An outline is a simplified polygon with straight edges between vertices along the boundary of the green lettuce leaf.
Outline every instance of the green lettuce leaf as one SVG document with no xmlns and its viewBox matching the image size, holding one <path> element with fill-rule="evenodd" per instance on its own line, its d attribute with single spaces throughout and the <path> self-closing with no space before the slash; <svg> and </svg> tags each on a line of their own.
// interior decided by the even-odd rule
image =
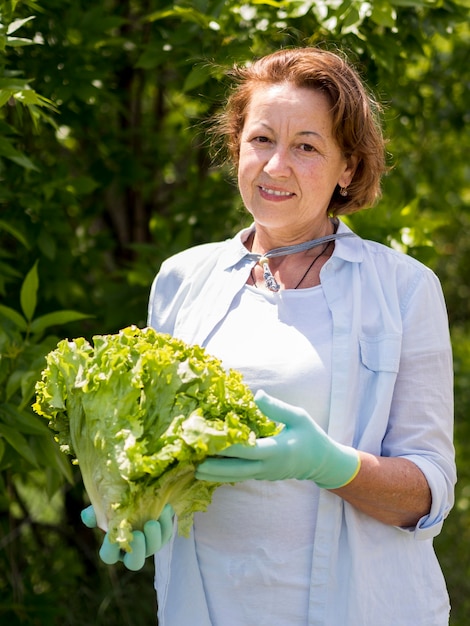
<svg viewBox="0 0 470 626">
<path fill-rule="evenodd" d="M 205 511 L 218 484 L 195 480 L 195 468 L 206 458 L 235 443 L 253 445 L 256 438 L 276 434 L 280 428 L 260 412 L 240 373 L 232 370 L 227 373 L 220 362 L 198 345 L 191 346 L 166 334 L 131 326 L 115 334 L 93 336 L 93 345 L 82 337 L 69 341 L 64 339 L 46 357 L 46 367 L 36 385 L 36 399 L 32 409 L 47 419 L 62 450 L 71 455 L 79 466 L 85 487 L 95 511 L 99 527 L 109 532 L 110 540 L 119 544 L 122 550 L 129 551 L 133 530 L 142 529 L 146 521 L 158 518 L 166 503 L 170 503 L 178 516 L 178 531 L 185 536 L 189 533 L 195 511 Z"/>
</svg>

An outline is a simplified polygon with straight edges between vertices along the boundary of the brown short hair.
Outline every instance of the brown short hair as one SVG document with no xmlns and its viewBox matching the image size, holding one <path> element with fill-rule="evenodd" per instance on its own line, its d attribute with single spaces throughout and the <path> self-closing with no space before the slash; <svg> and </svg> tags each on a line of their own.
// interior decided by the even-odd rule
<svg viewBox="0 0 470 626">
<path fill-rule="evenodd" d="M 385 144 L 379 119 L 380 106 L 376 100 L 369 94 L 355 69 L 339 55 L 319 48 L 305 47 L 301 48 L 284 49 L 265 56 L 247 66 L 235 66 L 228 74 L 236 81 L 236 85 L 228 100 L 224 111 L 217 117 L 215 129 L 216 134 L 224 139 L 230 163 L 237 169 L 239 156 L 240 138 L 252 94 L 260 85 L 275 84 L 287 82 L 297 86 L 321 91 L 329 98 L 332 108 L 334 137 L 346 158 L 354 154 L 357 159 L 357 167 L 346 196 L 342 196 L 337 188 L 333 194 L 327 211 L 332 215 L 348 214 L 373 205 L 380 196 L 380 182 L 385 169 Z"/>
</svg>

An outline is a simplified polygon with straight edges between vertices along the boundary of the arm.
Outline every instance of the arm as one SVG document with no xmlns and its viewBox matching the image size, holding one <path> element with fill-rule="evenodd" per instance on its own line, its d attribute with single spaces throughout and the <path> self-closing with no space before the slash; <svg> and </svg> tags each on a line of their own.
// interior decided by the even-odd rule
<svg viewBox="0 0 470 626">
<path fill-rule="evenodd" d="M 347 485 L 332 491 L 356 508 L 377 520 L 386 524 L 404 527 L 411 527 L 416 525 L 420 518 L 428 514 L 431 507 L 431 492 L 427 481 L 422 471 L 410 460 L 397 457 L 393 458 L 379 457 L 360 451 L 361 466 L 356 478 Z"/>
<path fill-rule="evenodd" d="M 421 526 L 428 527 L 434 524 L 436 532 L 452 505 L 455 480 L 455 465 L 453 443 L 453 391 L 452 358 L 446 309 L 439 282 L 432 272 L 425 271 L 418 282 L 412 282 L 407 295 L 402 301 L 407 303 L 402 309 L 403 335 L 400 362 L 390 407 L 386 432 L 383 438 L 379 457 L 361 452 L 362 462 L 360 474 L 349 489 L 344 489 L 338 495 L 363 512 L 385 523 L 408 528 L 415 527 L 422 517 Z"/>
<path fill-rule="evenodd" d="M 402 312 L 403 334 L 399 366 L 393 392 L 385 435 L 381 443 L 380 457 L 361 452 L 361 469 L 356 479 L 347 486 L 334 492 L 357 509 L 384 523 L 408 528 L 413 527 L 423 518 L 420 526 L 429 527 L 435 524 L 436 532 L 452 505 L 455 474 L 454 452 L 452 443 L 453 427 L 453 397 L 452 364 L 446 309 L 439 282 L 432 272 L 426 270 L 417 275 L 420 280 L 413 280 L 402 298 Z"/>
<path fill-rule="evenodd" d="M 206 460 L 197 468 L 196 477 L 202 480 L 233 483 L 250 479 L 266 480 L 303 479 L 312 480 L 322 487 L 330 490 L 361 511 L 383 523 L 396 526 L 407 527 L 415 526 L 419 520 L 430 512 L 432 502 L 431 491 L 424 473 L 414 462 L 402 457 L 380 457 L 339 444 L 328 436 L 303 409 L 289 405 L 259 391 L 255 397 L 258 407 L 269 417 L 285 425 L 280 435 L 257 440 L 255 446 L 234 445 L 223 451 L 221 456 Z"/>
</svg>

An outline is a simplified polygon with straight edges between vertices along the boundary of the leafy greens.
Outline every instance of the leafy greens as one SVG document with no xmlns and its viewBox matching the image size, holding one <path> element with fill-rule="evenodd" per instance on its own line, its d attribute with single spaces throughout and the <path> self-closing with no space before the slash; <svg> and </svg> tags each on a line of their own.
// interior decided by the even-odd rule
<svg viewBox="0 0 470 626">
<path fill-rule="evenodd" d="M 192 524 L 194 511 L 205 511 L 218 484 L 195 480 L 195 467 L 206 458 L 235 443 L 254 445 L 255 438 L 276 434 L 278 426 L 260 413 L 239 372 L 224 370 L 220 361 L 207 354 L 205 350 L 149 328 L 140 329 L 132 325 L 115 334 L 93 336 L 93 346 L 84 337 L 62 341 L 46 357 L 46 367 L 36 385 L 36 401 L 32 408 L 47 419 L 62 450 L 73 456 L 80 469 L 85 488 L 95 511 L 99 527 L 109 532 L 110 541 L 118 543 L 123 550 L 130 551 L 132 530 L 141 529 L 146 521 L 157 518 L 168 501 L 178 515 L 178 532 L 187 535 Z"/>
</svg>

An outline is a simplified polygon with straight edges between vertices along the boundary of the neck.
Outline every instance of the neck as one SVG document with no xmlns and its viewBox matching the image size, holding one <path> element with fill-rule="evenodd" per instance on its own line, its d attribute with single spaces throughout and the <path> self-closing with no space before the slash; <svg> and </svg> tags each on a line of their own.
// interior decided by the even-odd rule
<svg viewBox="0 0 470 626">
<path fill-rule="evenodd" d="M 251 237 L 250 247 L 252 252 L 262 254 L 266 253 L 273 249 L 292 246 L 333 234 L 336 232 L 336 225 L 332 220 L 328 219 L 321 226 L 321 227 L 307 231 L 303 230 L 299 232 L 284 232 L 280 233 L 271 231 L 264 228 L 258 224 L 255 224 L 255 229 Z"/>
</svg>

